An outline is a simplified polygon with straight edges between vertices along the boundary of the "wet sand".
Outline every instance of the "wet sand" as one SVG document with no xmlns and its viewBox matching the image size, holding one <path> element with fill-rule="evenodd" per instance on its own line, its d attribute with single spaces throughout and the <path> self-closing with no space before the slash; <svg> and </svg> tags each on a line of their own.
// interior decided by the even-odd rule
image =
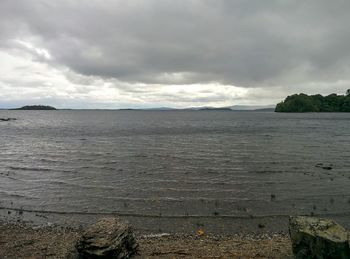
<svg viewBox="0 0 350 259">
<path fill-rule="evenodd" d="M 140 246 L 139 254 L 135 258 L 242 258 L 292 258 L 291 245 L 288 235 L 282 234 L 237 235 L 228 236 L 210 235 L 205 234 L 200 235 L 198 233 L 195 235 L 180 235 L 175 234 L 162 236 L 142 235 L 137 235 L 138 242 Z M 76 252 L 74 246 L 82 230 L 83 229 L 77 229 L 57 227 L 49 227 L 33 228 L 27 225 L 20 223 L 12 223 L 0 222 L 0 258 L 34 258 L 38 259 L 43 258 L 76 258 Z"/>
</svg>

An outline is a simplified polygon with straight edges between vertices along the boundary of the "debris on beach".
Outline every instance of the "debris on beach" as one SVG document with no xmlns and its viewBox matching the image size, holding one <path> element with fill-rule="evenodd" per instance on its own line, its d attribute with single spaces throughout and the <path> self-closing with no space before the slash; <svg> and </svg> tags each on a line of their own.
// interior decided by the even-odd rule
<svg viewBox="0 0 350 259">
<path fill-rule="evenodd" d="M 203 236 L 205 233 L 203 229 L 198 229 L 196 232 L 198 236 Z"/>
</svg>

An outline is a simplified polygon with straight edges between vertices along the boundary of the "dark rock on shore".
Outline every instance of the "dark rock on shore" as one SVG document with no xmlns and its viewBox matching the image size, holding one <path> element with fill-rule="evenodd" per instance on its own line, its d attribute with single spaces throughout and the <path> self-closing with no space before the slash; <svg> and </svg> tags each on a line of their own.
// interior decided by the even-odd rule
<svg viewBox="0 0 350 259">
<path fill-rule="evenodd" d="M 123 222 L 118 218 L 105 218 L 100 220 L 96 223 L 89 227 L 82 235 L 82 236 L 77 243 L 76 247 L 78 251 L 80 258 L 88 259 L 99 258 L 116 258 L 120 259 L 125 258 L 129 258 L 133 255 L 137 253 L 138 245 L 136 242 L 134 235 L 130 226 Z"/>
<path fill-rule="evenodd" d="M 300 259 L 346 259 L 350 258 L 349 234 L 343 227 L 331 220 L 325 219 L 321 219 L 310 217 L 304 217 L 300 216 L 298 217 L 291 217 L 289 223 L 289 230 L 292 243 L 292 247 L 295 258 Z"/>
</svg>

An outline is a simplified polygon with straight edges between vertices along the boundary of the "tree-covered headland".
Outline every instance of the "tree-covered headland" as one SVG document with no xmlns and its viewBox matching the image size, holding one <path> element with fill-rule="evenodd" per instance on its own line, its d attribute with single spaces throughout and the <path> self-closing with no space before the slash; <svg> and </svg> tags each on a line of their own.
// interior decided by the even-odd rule
<svg viewBox="0 0 350 259">
<path fill-rule="evenodd" d="M 27 106 L 22 106 L 24 107 L 13 109 L 16 110 L 55 110 L 57 109 L 51 106 L 43 105 L 25 105 Z"/>
<path fill-rule="evenodd" d="M 331 94 L 327 96 L 323 96 L 319 94 L 316 95 L 296 94 L 289 96 L 283 101 L 277 104 L 275 111 L 278 112 L 350 112 L 350 89 L 343 95 Z"/>
</svg>

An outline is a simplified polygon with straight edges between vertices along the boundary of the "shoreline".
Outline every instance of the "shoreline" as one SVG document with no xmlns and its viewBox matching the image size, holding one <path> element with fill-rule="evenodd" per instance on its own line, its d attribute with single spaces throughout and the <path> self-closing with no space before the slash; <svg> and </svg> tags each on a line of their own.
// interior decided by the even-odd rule
<svg viewBox="0 0 350 259">
<path fill-rule="evenodd" d="M 288 235 L 281 233 L 241 234 L 237 234 L 226 236 L 201 233 L 193 234 L 186 234 L 140 235 L 136 230 L 135 235 L 139 246 L 139 254 L 134 258 L 261 258 L 292 258 L 291 243 Z M 0 221 L 0 258 L 76 258 L 75 244 L 84 228 L 76 228 L 57 226 L 34 227 L 22 222 L 12 222 Z"/>
<path fill-rule="evenodd" d="M 222 215 L 216 215 L 208 217 L 194 217 L 190 215 L 180 217 L 154 216 L 139 217 L 141 216 L 127 216 L 116 213 L 103 213 L 93 214 L 89 213 L 73 214 L 63 212 L 59 214 L 53 213 L 46 213 L 42 211 L 33 211 L 25 209 L 5 208 L 0 206 L 0 222 L 5 222 L 10 224 L 20 222 L 29 226 L 38 227 L 47 226 L 68 227 L 66 228 L 80 229 L 96 222 L 102 217 L 119 217 L 132 225 L 136 232 L 140 235 L 168 233 L 171 234 L 183 234 L 181 235 L 195 234 L 200 228 L 208 234 L 220 236 L 247 235 L 276 234 L 274 233 L 284 234 L 288 234 L 288 223 L 289 217 L 296 214 L 286 215 L 275 215 L 263 217 L 226 217 Z M 302 214 L 297 215 L 309 216 L 313 216 L 321 218 L 329 218 L 339 223 L 349 229 L 348 213 L 342 214 L 320 214 L 314 213 L 314 215 Z"/>
<path fill-rule="evenodd" d="M 199 229 L 203 229 L 208 234 L 220 236 L 230 236 L 238 234 L 251 235 L 249 234 L 282 233 L 288 233 L 288 220 L 289 216 L 249 217 L 223 217 L 222 215 L 207 217 L 194 217 L 190 216 L 174 217 L 158 216 L 152 217 L 126 216 L 115 213 L 93 214 L 84 213 L 80 214 L 60 213 L 61 214 L 51 213 L 44 213 L 41 211 L 31 211 L 24 209 L 0 208 L 0 222 L 15 223 L 20 222 L 32 227 L 53 226 L 60 226 L 81 229 L 97 221 L 102 217 L 118 217 L 130 223 L 138 234 L 141 235 L 166 233 L 173 234 L 195 234 Z"/>
</svg>

